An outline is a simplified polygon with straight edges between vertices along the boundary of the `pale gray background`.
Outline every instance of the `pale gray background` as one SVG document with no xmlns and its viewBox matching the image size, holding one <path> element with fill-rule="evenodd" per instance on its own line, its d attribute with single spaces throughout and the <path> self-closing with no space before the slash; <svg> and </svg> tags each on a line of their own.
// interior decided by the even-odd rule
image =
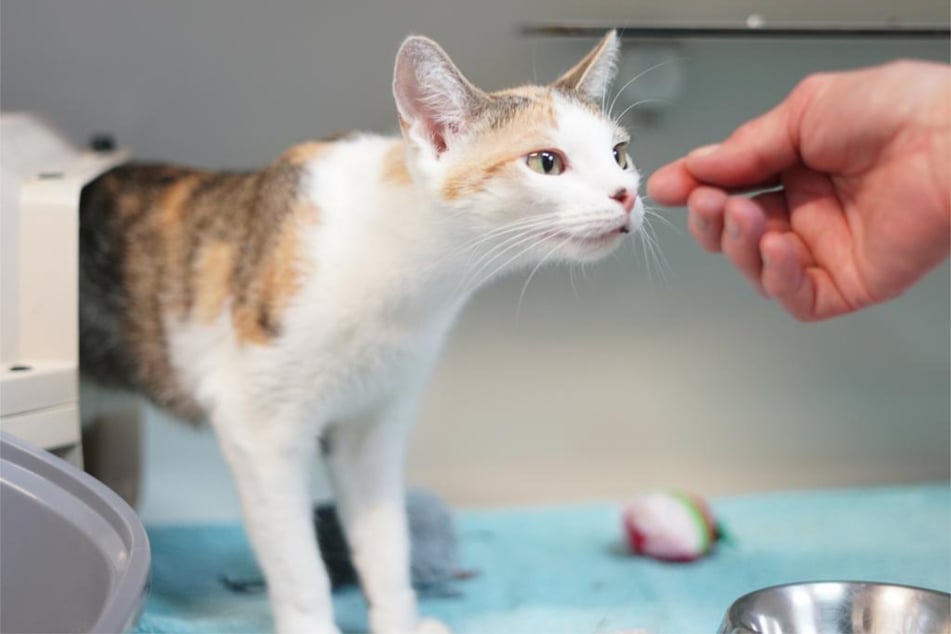
<svg viewBox="0 0 951 634">
<path fill-rule="evenodd" d="M 945 479 L 949 477 L 949 278 L 947 264 L 898 302 L 826 324 L 800 325 L 754 294 L 721 258 L 702 253 L 689 235 L 656 225 L 669 266 L 665 282 L 647 274 L 641 255 L 628 248 L 603 264 L 574 272 L 574 289 L 566 269 L 545 270 L 534 278 L 518 316 L 516 306 L 524 275 L 482 292 L 459 324 L 426 398 L 409 465 L 412 481 L 439 490 L 459 505 L 492 505 L 622 497 L 647 486 L 674 485 L 714 494 L 785 488 Z M 127 0 L 3 0 L 1 13 L 2 109 L 32 109 L 48 116 L 79 142 L 95 131 L 113 131 L 137 156 L 232 168 L 260 165 L 297 140 L 353 128 L 394 129 L 389 85 L 392 57 L 403 35 L 424 32 L 440 41 L 474 82 L 489 89 L 555 76 L 594 42 L 520 37 L 516 27 L 525 20 L 585 18 L 739 20 L 754 10 L 768 19 L 949 22 L 947 2 L 753 2 L 641 3 L 598 0 L 339 2 L 218 0 L 143 2 Z M 947 41 L 764 40 L 627 43 L 622 80 L 661 60 L 675 60 L 643 77 L 620 102 L 660 96 L 672 103 L 635 110 L 633 156 L 645 174 L 696 145 L 718 140 L 743 120 L 768 108 L 810 71 L 850 68 L 907 56 L 948 61 Z M 231 518 L 237 513 L 233 491 L 211 438 L 153 416 L 149 421 L 143 513 L 148 520 Z M 682 228 L 683 212 L 670 211 L 670 221 Z"/>
</svg>

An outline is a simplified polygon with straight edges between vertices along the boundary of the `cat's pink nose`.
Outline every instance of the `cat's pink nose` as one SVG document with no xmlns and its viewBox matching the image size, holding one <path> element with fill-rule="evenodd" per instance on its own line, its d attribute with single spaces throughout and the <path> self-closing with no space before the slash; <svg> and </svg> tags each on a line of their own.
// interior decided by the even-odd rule
<svg viewBox="0 0 951 634">
<path fill-rule="evenodd" d="M 635 197 L 633 193 L 626 188 L 621 188 L 614 193 L 611 198 L 621 203 L 626 213 L 630 213 L 633 208 L 635 201 Z"/>
</svg>

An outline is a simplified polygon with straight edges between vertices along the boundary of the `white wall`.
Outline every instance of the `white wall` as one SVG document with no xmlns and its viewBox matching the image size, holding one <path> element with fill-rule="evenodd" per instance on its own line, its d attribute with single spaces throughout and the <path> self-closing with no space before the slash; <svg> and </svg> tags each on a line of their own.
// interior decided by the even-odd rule
<svg viewBox="0 0 951 634">
<path fill-rule="evenodd" d="M 480 294 L 459 324 L 433 382 L 415 436 L 409 472 L 415 482 L 436 488 L 460 504 L 502 504 L 621 496 L 649 485 L 679 485 L 710 494 L 792 487 L 934 479 L 949 477 L 949 274 L 947 264 L 899 302 L 826 324 L 802 326 L 756 296 L 722 260 L 699 251 L 686 233 L 656 227 L 670 267 L 665 282 L 648 276 L 639 253 L 627 250 L 603 264 L 572 273 L 557 268 L 536 275 L 516 316 L 523 278 L 509 280 Z M 693 18 L 740 18 L 754 8 L 772 18 L 773 5 L 751 2 L 655 4 L 577 1 L 342 3 L 329 7 L 310 2 L 161 2 L 4 0 L 2 19 L 2 108 L 36 109 L 62 124 L 79 141 L 95 131 L 111 130 L 140 156 L 232 168 L 261 164 L 296 140 L 351 128 L 393 129 L 393 111 L 388 90 L 392 54 L 404 34 L 417 31 L 438 38 L 475 82 L 489 89 L 554 76 L 591 42 L 520 38 L 515 27 L 524 19 L 665 17 L 661 10 Z M 665 109 L 635 111 L 633 157 L 646 172 L 692 147 L 721 138 L 738 123 L 770 106 L 811 70 L 857 67 L 903 56 L 947 59 L 947 41 L 737 41 L 693 40 L 657 50 L 626 42 L 625 79 L 659 57 L 680 59 L 636 82 L 637 98 L 648 97 L 680 73 L 683 89 Z M 228 516 L 234 512 L 232 492 L 209 439 L 153 419 L 149 429 L 149 476 L 145 512 L 151 518 Z M 792 18 L 822 20 L 837 16 L 886 18 L 895 3 L 816 3 L 795 3 Z M 947 4 L 918 1 L 899 6 L 904 18 L 947 20 Z M 670 221 L 682 228 L 682 211 L 670 211 Z M 190 481 L 189 503 L 178 493 Z"/>
</svg>

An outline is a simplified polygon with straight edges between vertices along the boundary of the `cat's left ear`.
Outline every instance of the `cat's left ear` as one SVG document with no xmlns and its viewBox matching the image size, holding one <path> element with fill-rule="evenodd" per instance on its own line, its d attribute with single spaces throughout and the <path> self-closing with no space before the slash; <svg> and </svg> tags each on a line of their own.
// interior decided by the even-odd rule
<svg viewBox="0 0 951 634">
<path fill-rule="evenodd" d="M 433 40 L 420 36 L 413 36 L 406 39 L 400 48 L 396 58 L 393 85 L 393 91 L 404 132 L 418 141 L 428 144 L 437 155 L 445 151 L 455 137 L 465 132 L 467 125 L 481 108 L 488 97 L 466 79 L 443 50 Z"/>
<path fill-rule="evenodd" d="M 611 30 L 604 37 L 582 60 L 553 83 L 553 87 L 579 92 L 590 100 L 599 103 L 603 100 L 603 95 L 616 75 L 620 54 L 620 44 L 616 30 Z"/>
</svg>

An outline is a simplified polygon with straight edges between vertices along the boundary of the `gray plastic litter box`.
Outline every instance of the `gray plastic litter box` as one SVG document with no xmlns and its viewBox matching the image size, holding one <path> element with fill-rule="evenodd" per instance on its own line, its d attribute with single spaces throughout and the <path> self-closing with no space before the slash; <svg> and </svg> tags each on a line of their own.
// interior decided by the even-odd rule
<svg viewBox="0 0 951 634">
<path fill-rule="evenodd" d="M 140 615 L 147 596 L 150 555 L 148 540 L 141 522 L 129 506 L 102 483 L 54 456 L 0 432 L 0 587 L 0 629 L 3 633 L 74 632 L 123 632 L 132 628 Z"/>
</svg>

